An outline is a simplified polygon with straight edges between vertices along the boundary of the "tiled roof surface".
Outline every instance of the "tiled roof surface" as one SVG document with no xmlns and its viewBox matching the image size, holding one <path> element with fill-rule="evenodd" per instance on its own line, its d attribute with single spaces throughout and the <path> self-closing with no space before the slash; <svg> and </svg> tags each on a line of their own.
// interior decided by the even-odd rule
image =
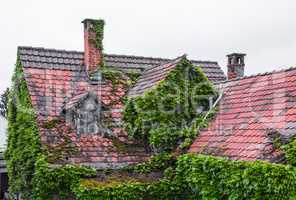
<svg viewBox="0 0 296 200">
<path fill-rule="evenodd" d="M 73 103 L 82 98 L 86 93 L 90 92 L 97 95 L 103 104 L 109 107 L 109 111 L 108 115 L 111 116 L 110 127 L 115 136 L 120 140 L 129 143 L 133 142 L 128 140 L 126 132 L 121 128 L 123 104 L 118 100 L 126 93 L 125 89 L 118 86 L 114 88 L 111 82 L 107 82 L 94 84 L 90 83 L 84 70 L 76 71 L 66 66 L 62 69 L 41 68 L 27 65 L 24 69 L 25 78 L 27 83 L 33 106 L 37 112 L 38 121 L 41 135 L 41 141 L 45 144 L 53 144 L 56 137 L 54 131 L 43 128 L 43 124 L 47 121 L 61 117 L 62 110 L 65 106 Z M 111 167 L 119 167 L 128 164 L 138 163 L 148 159 L 149 155 L 145 153 L 143 148 L 136 148 L 131 152 L 119 152 L 115 145 L 113 144 L 113 140 L 98 134 L 92 134 L 82 135 L 78 138 L 77 134 L 74 132 L 70 134 L 71 140 L 75 146 L 79 150 L 79 154 L 69 158 L 72 162 L 91 165 L 98 168 Z"/>
<path fill-rule="evenodd" d="M 19 47 L 18 52 L 21 60 L 24 67 L 29 67 L 57 69 L 77 70 L 81 70 L 83 59 L 83 52 L 75 51 L 70 51 L 50 49 L 27 47 Z M 119 68 L 125 70 L 134 70 L 143 71 L 143 70 L 151 67 L 160 65 L 171 61 L 170 59 L 158 58 L 135 56 L 118 55 L 110 54 L 106 54 L 104 59 L 108 67 L 112 67 Z M 215 62 L 205 61 L 198 61 L 192 60 L 191 62 L 197 66 L 201 67 L 203 71 L 211 81 L 215 82 L 227 79 L 219 65 Z"/>
<path fill-rule="evenodd" d="M 67 51 L 50 49 L 26 47 L 18 47 L 18 55 L 22 64 L 29 91 L 33 105 L 37 112 L 38 120 L 41 136 L 41 141 L 45 144 L 54 144 L 56 133 L 41 126 L 49 120 L 59 118 L 65 106 L 72 106 L 86 94 L 90 92 L 97 95 L 101 101 L 109 110 L 103 114 L 109 116 L 113 119 L 108 124 L 114 135 L 120 140 L 126 143 L 135 144 L 135 141 L 128 140 L 126 132 L 122 129 L 122 113 L 123 105 L 120 100 L 127 92 L 125 88 L 119 86 L 114 88 L 111 82 L 98 82 L 95 84 L 89 80 L 83 67 L 83 53 L 75 51 Z M 136 163 L 144 161 L 148 159 L 150 155 L 146 153 L 143 148 L 137 146 L 133 151 L 123 152 L 118 151 L 117 147 L 112 139 L 96 134 L 90 134 L 78 136 L 74 131 L 68 135 L 80 153 L 68 159 L 76 163 L 87 164 L 100 168 L 109 167 L 119 167 L 123 165 Z M 157 69 L 157 66 L 172 61 L 168 59 L 107 54 L 105 57 L 106 66 L 129 70 L 148 71 Z M 225 76 L 223 72 L 216 62 L 200 61 L 193 61 L 193 63 L 201 67 L 211 81 L 217 81 L 225 80 Z"/>
<path fill-rule="evenodd" d="M 157 66 L 152 67 L 145 70 L 141 75 L 139 79 L 133 88 L 130 89 L 128 95 L 131 97 L 133 97 L 141 95 L 146 91 L 152 88 L 158 84 L 161 80 L 165 79 L 166 75 L 174 68 L 175 68 L 184 56 L 175 59 L 167 63 Z"/>
<path fill-rule="evenodd" d="M 219 110 L 214 119 L 207 129 L 202 130 L 189 150 L 195 152 L 228 157 L 235 160 L 255 160 L 259 159 L 277 162 L 283 158 L 281 153 L 274 144 L 274 140 L 279 137 L 284 144 L 296 135 L 296 69 L 292 68 L 286 70 L 258 75 L 239 79 L 222 83 L 220 88 L 223 92 L 223 97 L 220 103 Z"/>
</svg>

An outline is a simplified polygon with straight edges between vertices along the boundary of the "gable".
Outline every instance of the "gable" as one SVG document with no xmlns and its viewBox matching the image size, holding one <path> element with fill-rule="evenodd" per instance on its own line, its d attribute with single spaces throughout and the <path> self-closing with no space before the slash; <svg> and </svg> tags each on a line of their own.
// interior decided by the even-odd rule
<svg viewBox="0 0 296 200">
<path fill-rule="evenodd" d="M 133 88 L 130 89 L 128 95 L 131 97 L 133 97 L 141 95 L 146 91 L 152 88 L 158 84 L 161 80 L 165 79 L 166 75 L 173 69 L 175 68 L 177 64 L 181 61 L 182 58 L 185 58 L 185 56 L 182 56 L 175 59 L 170 62 L 157 66 L 149 68 L 145 70 L 144 70 L 139 79 Z"/>
<path fill-rule="evenodd" d="M 219 111 L 216 116 L 207 129 L 202 130 L 189 151 L 229 157 L 230 159 L 255 160 L 260 159 L 274 162 L 278 162 L 282 160 L 282 154 L 275 143 L 279 141 L 284 144 L 296 135 L 296 76 L 296 68 L 248 77 L 222 83 L 220 87 L 223 97 L 219 106 Z"/>
</svg>

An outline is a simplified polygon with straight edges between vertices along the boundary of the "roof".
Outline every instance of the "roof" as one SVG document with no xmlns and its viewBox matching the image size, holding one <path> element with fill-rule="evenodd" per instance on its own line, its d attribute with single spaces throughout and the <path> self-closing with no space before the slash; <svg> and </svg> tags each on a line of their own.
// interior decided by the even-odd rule
<svg viewBox="0 0 296 200">
<path fill-rule="evenodd" d="M 130 97 L 133 97 L 141 95 L 146 91 L 152 88 L 156 85 L 167 76 L 168 73 L 177 66 L 177 65 L 185 55 L 184 55 L 164 64 L 158 66 L 154 66 L 147 69 L 142 73 L 139 79 L 133 88 L 130 89 L 128 93 Z"/>
<path fill-rule="evenodd" d="M 83 52 L 27 47 L 18 47 L 18 55 L 21 62 L 33 106 L 36 111 L 42 144 L 55 144 L 57 139 L 58 135 L 55 131 L 44 127 L 43 124 L 53 119 L 59 118 L 64 108 L 71 108 L 84 99 L 89 93 L 97 95 L 102 104 L 107 106 L 109 111 L 104 111 L 104 116 L 110 116 L 112 121 L 108 121 L 108 127 L 119 141 L 132 145 L 132 151 L 119 152 L 115 141 L 111 138 L 105 137 L 104 132 L 100 135 L 94 134 L 81 135 L 78 137 L 74 130 L 68 134 L 74 146 L 79 150 L 79 154 L 70 157 L 69 160 L 74 163 L 90 165 L 99 168 L 116 168 L 124 165 L 137 163 L 145 161 L 150 157 L 150 154 L 146 153 L 144 148 L 139 146 L 136 141 L 130 141 L 122 126 L 122 111 L 124 106 L 121 100 L 128 90 L 121 85 L 114 87 L 111 81 L 99 81 L 95 84 L 89 80 L 83 65 Z M 167 66 L 163 63 L 173 62 L 169 59 L 144 57 L 107 54 L 104 58 L 107 66 L 124 70 L 135 70 L 141 72 L 149 73 L 159 68 L 155 66 Z M 213 82 L 225 80 L 225 76 L 223 72 L 216 62 L 202 61 L 191 61 L 196 65 L 200 66 L 205 73 Z M 67 127 L 67 121 L 64 127 Z"/>
<path fill-rule="evenodd" d="M 85 70 L 77 70 L 78 63 L 74 57 L 70 58 L 54 58 L 47 56 L 36 56 L 41 59 L 39 62 L 28 62 L 24 60 L 24 51 L 20 49 L 19 55 L 22 60 L 24 74 L 33 106 L 36 111 L 40 134 L 42 144 L 55 144 L 57 140 L 57 134 L 54 130 L 45 128 L 44 124 L 50 121 L 64 116 L 62 113 L 64 107 L 70 108 L 78 102 L 83 101 L 88 94 L 92 94 L 97 95 L 102 104 L 109 108 L 103 113 L 107 116 L 111 116 L 108 126 L 116 138 L 124 144 L 120 145 L 132 144 L 133 150 L 131 151 L 125 147 L 123 151 L 119 150 L 114 139 L 105 137 L 104 133 L 94 134 L 86 134 L 78 136 L 74 128 L 69 136 L 73 144 L 78 150 L 79 154 L 70 157 L 69 161 L 79 164 L 90 165 L 97 168 L 114 168 L 145 161 L 151 156 L 146 153 L 144 148 L 135 143 L 137 141 L 131 141 L 127 138 L 127 134 L 122 127 L 122 110 L 124 105 L 120 100 L 126 93 L 125 89 L 121 86 L 113 87 L 111 82 L 106 81 L 95 84 L 89 81 Z M 53 61 L 60 64 L 54 65 Z M 51 59 L 51 61 L 47 60 L 42 59 Z M 62 127 L 67 127 L 66 124 Z"/>
<path fill-rule="evenodd" d="M 230 53 L 232 54 L 228 54 L 227 57 L 238 56 L 246 56 L 246 54 L 244 53 Z"/>
<path fill-rule="evenodd" d="M 218 112 L 207 128 L 201 131 L 192 145 L 189 151 L 201 153 L 228 157 L 235 160 L 255 160 L 259 159 L 274 162 L 280 162 L 283 158 L 282 154 L 275 143 L 279 138 L 282 143 L 287 142 L 296 135 L 296 68 L 290 68 L 290 69 L 235 79 L 221 83 L 220 88 L 223 93 L 223 97 L 220 102 Z"/>
<path fill-rule="evenodd" d="M 23 66 L 26 67 L 44 68 L 51 69 L 65 69 L 69 70 L 76 71 L 82 70 L 83 56 L 83 52 L 75 51 L 68 51 L 62 50 L 50 49 L 31 47 L 18 47 L 18 53 Z M 117 68 L 124 70 L 133 70 L 142 71 L 146 69 L 151 67 L 160 65 L 171 61 L 171 59 L 136 56 L 119 55 L 111 54 L 105 54 L 104 60 L 107 66 Z M 190 60 L 193 64 L 200 67 L 206 75 L 211 81 L 216 82 L 227 79 L 225 75 L 220 67 L 217 62 L 206 61 L 202 61 Z"/>
</svg>

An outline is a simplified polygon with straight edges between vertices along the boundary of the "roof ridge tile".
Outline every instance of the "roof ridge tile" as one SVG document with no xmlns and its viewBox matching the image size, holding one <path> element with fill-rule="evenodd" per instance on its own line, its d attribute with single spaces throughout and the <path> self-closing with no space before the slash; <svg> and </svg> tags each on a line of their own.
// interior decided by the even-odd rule
<svg viewBox="0 0 296 200">
<path fill-rule="evenodd" d="M 69 50 L 62 49 L 48 48 L 41 47 L 23 46 L 18 46 L 18 50 L 24 49 L 27 50 L 38 50 L 51 51 L 68 53 L 72 53 L 83 54 L 83 51 Z M 139 56 L 133 55 L 115 54 L 108 54 L 107 52 L 106 56 L 111 57 L 131 58 L 138 59 L 146 59 L 162 61 L 169 61 L 174 59 L 166 58 L 157 57 L 147 56 Z M 213 64 L 217 64 L 219 63 L 215 61 L 201 60 L 189 60 L 192 62 L 203 63 Z"/>
<path fill-rule="evenodd" d="M 267 72 L 254 74 L 246 76 L 240 77 L 233 79 L 221 81 L 220 80 L 219 84 L 231 82 L 233 82 L 246 79 L 255 77 L 268 75 L 273 74 L 285 72 L 293 70 L 296 70 L 296 66 L 293 67 L 285 68 L 277 70 L 274 70 Z"/>
</svg>

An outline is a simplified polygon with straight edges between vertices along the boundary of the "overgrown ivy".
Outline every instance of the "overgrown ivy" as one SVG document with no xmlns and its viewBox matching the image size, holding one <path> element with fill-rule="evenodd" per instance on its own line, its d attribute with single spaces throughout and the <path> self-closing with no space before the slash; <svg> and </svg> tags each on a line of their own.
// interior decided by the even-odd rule
<svg viewBox="0 0 296 200">
<path fill-rule="evenodd" d="M 172 71 L 168 74 L 166 78 L 155 87 L 142 95 L 128 100 L 123 114 L 123 118 L 125 123 L 125 127 L 130 137 L 139 140 L 144 140 L 147 147 L 149 143 L 149 146 L 158 151 L 169 151 L 175 148 L 178 144 L 195 136 L 197 130 L 190 129 L 196 121 L 200 121 L 204 118 L 204 113 L 199 113 L 197 109 L 202 108 L 205 110 L 209 110 L 209 97 L 215 98 L 218 95 L 213 86 L 201 70 L 185 58 L 183 58 Z"/>
<path fill-rule="evenodd" d="M 176 159 L 172 154 L 167 152 L 163 152 L 153 156 L 151 158 L 148 162 L 144 163 L 140 163 L 136 165 L 130 166 L 125 167 L 123 170 L 125 170 L 138 173 L 148 173 L 160 171 L 163 171 L 170 167 L 175 166 L 175 163 Z"/>
<path fill-rule="evenodd" d="M 186 189 L 182 184 L 178 184 L 178 182 L 165 178 L 159 181 L 150 183 L 142 183 L 138 182 L 126 183 L 122 182 L 122 183 L 116 186 L 111 187 L 105 186 L 100 186 L 93 185 L 92 187 L 88 187 L 82 184 L 79 187 L 75 188 L 75 194 L 77 199 L 82 200 L 96 200 L 94 199 L 103 200 L 107 199 L 114 200 L 176 200 L 189 199 L 190 195 L 187 193 L 185 193 Z"/>
<path fill-rule="evenodd" d="M 231 199 L 235 200 L 262 199 L 272 199 L 276 200 L 281 199 L 296 199 L 296 168 L 288 165 L 274 164 L 261 161 L 253 162 L 233 161 L 223 158 L 190 154 L 179 156 L 177 163 L 176 172 L 177 179 L 183 179 L 184 184 L 193 191 L 195 191 L 198 197 L 197 199 Z"/>
<path fill-rule="evenodd" d="M 100 199 L 120 199 L 118 200 L 133 199 L 169 200 L 198 199 L 213 199 L 217 200 L 230 199 L 236 200 L 261 199 L 296 199 L 296 168 L 289 165 L 274 164 L 262 161 L 253 162 L 237 161 L 232 161 L 225 158 L 221 158 L 192 154 L 185 154 L 178 157 L 176 162 L 165 170 L 164 177 L 158 181 L 149 182 L 127 181 L 124 180 L 105 183 L 93 181 L 83 180 L 73 188 L 76 198 L 81 200 Z M 163 169 L 164 166 L 154 161 L 148 164 L 157 168 L 142 168 L 143 165 L 138 169 L 140 173 L 149 173 L 158 169 Z M 164 162 L 173 158 L 165 154 L 160 157 L 165 158 Z"/>
<path fill-rule="evenodd" d="M 51 168 L 48 163 L 48 154 L 42 150 L 36 115 L 32 105 L 22 66 L 19 57 L 17 60 L 15 71 L 12 80 L 13 83 L 10 89 L 8 105 L 8 144 L 5 154 L 5 158 L 7 162 L 7 168 L 9 179 L 9 192 L 11 200 L 21 198 L 25 200 L 38 199 L 42 200 L 47 199 L 52 199 L 56 197 L 56 195 L 60 196 L 59 199 L 69 197 L 72 193 L 70 187 L 80 179 L 80 177 L 85 177 L 91 175 L 95 175 L 95 171 L 83 167 L 64 165 L 55 168 Z M 54 120 L 50 123 L 44 124 L 46 128 L 52 128 L 57 124 Z"/>
<path fill-rule="evenodd" d="M 113 87 L 116 88 L 116 86 L 120 85 L 121 84 L 126 90 L 134 85 L 138 79 L 140 75 L 141 74 L 137 72 L 132 70 L 128 71 L 122 71 L 115 68 L 105 67 L 101 67 L 99 70 L 99 71 L 102 75 L 103 80 L 106 80 L 111 81 Z"/>
<path fill-rule="evenodd" d="M 103 43 L 102 43 L 104 36 L 104 27 L 105 23 L 104 20 L 93 20 L 91 21 L 92 25 L 92 31 L 94 31 L 96 36 L 95 41 L 93 41 L 96 47 L 97 48 L 101 50 L 103 50 Z"/>
<path fill-rule="evenodd" d="M 54 199 L 67 199 L 74 198 L 79 200 L 106 199 L 126 200 L 139 199 L 173 200 L 194 199 L 296 199 L 296 176 L 295 159 L 296 139 L 283 148 L 286 154 L 286 158 L 290 165 L 273 164 L 261 161 L 255 162 L 232 161 L 224 158 L 189 154 L 184 154 L 180 156 L 178 152 L 174 151 L 176 147 L 187 148 L 198 133 L 199 129 L 206 126 L 208 121 L 215 112 L 215 108 L 206 114 L 197 112 L 199 105 L 208 110 L 208 96 L 215 97 L 217 93 L 202 72 L 185 59 L 155 88 L 149 91 L 143 96 L 128 100 L 125 112 L 126 127 L 132 137 L 143 140 L 147 139 L 150 145 L 158 148 L 161 152 L 151 158 L 149 162 L 123 168 L 122 172 L 131 172 L 137 174 L 148 174 L 161 173 L 161 179 L 141 181 L 136 179 L 122 177 L 118 179 L 105 182 L 98 179 L 98 171 L 93 169 L 74 165 L 55 165 L 49 164 L 49 155 L 42 152 L 35 113 L 33 109 L 21 64 L 18 58 L 13 79 L 13 83 L 9 97 L 8 119 L 9 123 L 8 134 L 8 146 L 5 155 L 7 162 L 11 196 L 13 200 L 19 193 L 23 199 L 49 200 Z M 120 84 L 117 79 L 118 72 L 108 71 L 104 76 L 110 81 Z M 44 128 L 50 129 L 56 126 L 57 121 L 53 121 L 44 124 Z M 163 110 L 159 109 L 158 103 L 163 106 Z"/>
<path fill-rule="evenodd" d="M 76 187 L 80 182 L 81 178 L 92 177 L 96 177 L 96 172 L 94 169 L 73 165 L 66 165 L 54 167 L 49 165 L 46 156 L 40 156 L 36 162 L 36 171 L 34 175 L 33 183 L 34 187 L 32 191 L 32 199 L 39 200 L 65 199 L 73 198 L 73 187 Z"/>
<path fill-rule="evenodd" d="M 282 148 L 285 154 L 285 157 L 288 163 L 289 164 L 296 167 L 296 138 L 293 139 L 293 140 L 286 145 L 282 146 Z"/>
<path fill-rule="evenodd" d="M 5 153 L 5 158 L 7 161 L 7 167 L 9 179 L 9 190 L 10 194 L 15 194 L 16 196 L 21 193 L 24 199 L 30 199 L 33 186 L 32 183 L 33 175 L 35 171 L 35 163 L 41 151 L 40 139 L 36 119 L 36 114 L 32 106 L 29 94 L 22 67 L 19 58 L 17 59 L 16 68 L 12 80 L 13 84 L 10 90 L 8 106 L 8 142 L 7 149 Z"/>
</svg>

